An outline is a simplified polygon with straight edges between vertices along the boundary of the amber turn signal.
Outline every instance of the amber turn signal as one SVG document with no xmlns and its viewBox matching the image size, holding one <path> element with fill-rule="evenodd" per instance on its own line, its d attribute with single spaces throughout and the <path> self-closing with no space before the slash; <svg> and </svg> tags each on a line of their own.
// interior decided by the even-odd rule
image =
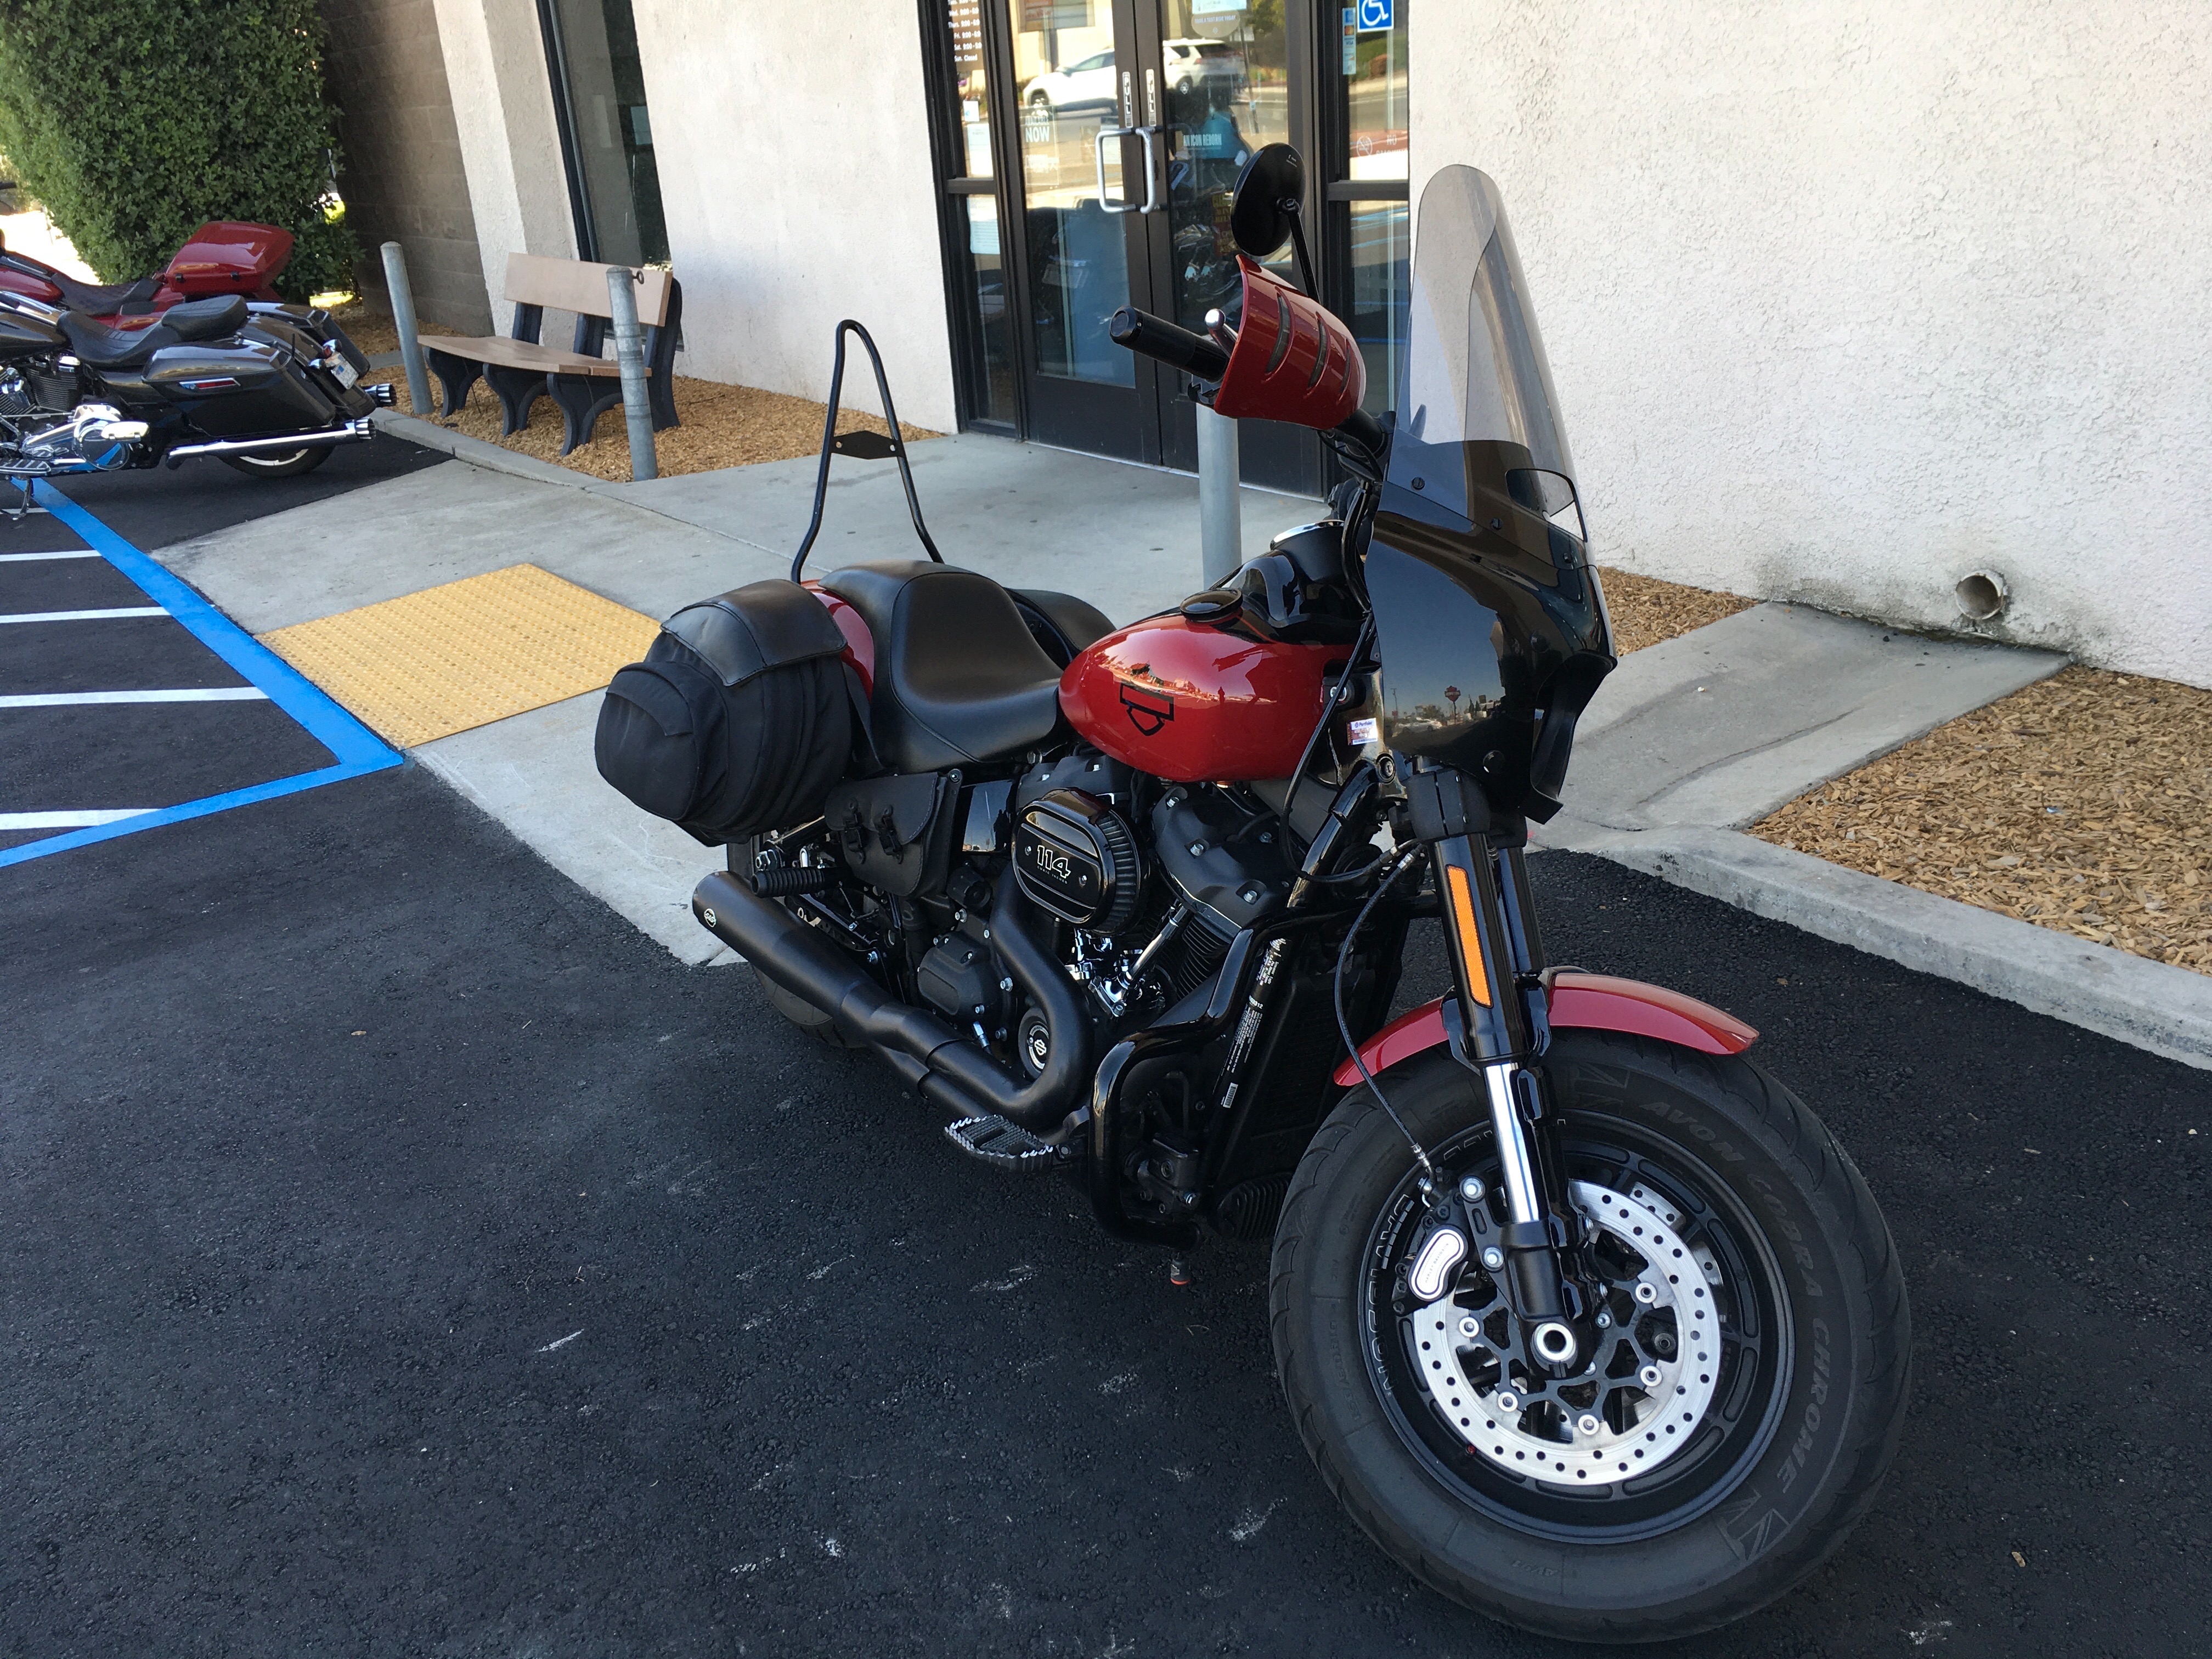
<svg viewBox="0 0 2212 1659">
<path fill-rule="evenodd" d="M 1468 991 L 1476 1002 L 1487 1008 L 1492 1001 L 1484 963 L 1468 872 L 1455 865 L 1447 866 L 1445 872 L 1452 915 L 1457 930 L 1462 960 L 1466 965 Z"/>
</svg>

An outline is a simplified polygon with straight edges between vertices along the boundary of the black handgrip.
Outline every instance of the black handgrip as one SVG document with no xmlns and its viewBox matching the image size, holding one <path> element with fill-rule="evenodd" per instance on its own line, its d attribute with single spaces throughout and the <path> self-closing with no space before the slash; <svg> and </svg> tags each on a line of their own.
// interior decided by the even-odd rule
<svg viewBox="0 0 2212 1659">
<path fill-rule="evenodd" d="M 1210 338 L 1137 308 L 1125 307 L 1116 311 L 1109 321 L 1109 334 L 1113 343 L 1182 369 L 1205 381 L 1219 382 L 1228 368 L 1228 355 Z"/>
</svg>

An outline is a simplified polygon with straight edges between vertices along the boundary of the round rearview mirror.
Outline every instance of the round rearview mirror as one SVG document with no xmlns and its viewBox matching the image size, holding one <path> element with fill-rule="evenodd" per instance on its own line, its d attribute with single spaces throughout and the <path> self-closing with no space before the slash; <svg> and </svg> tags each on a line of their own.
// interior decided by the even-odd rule
<svg viewBox="0 0 2212 1659">
<path fill-rule="evenodd" d="M 1255 260 L 1263 260 L 1276 252 L 1291 235 L 1293 216 L 1304 203 L 1304 166 L 1297 151 L 1288 144 L 1278 143 L 1261 147 L 1248 161 L 1237 180 L 1232 200 L 1231 231 L 1238 249 Z"/>
</svg>

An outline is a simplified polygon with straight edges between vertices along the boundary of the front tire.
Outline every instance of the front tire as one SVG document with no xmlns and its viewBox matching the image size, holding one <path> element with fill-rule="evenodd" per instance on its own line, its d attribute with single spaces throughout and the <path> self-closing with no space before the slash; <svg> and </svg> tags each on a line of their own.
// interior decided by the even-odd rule
<svg viewBox="0 0 2212 1659">
<path fill-rule="evenodd" d="M 332 447 L 319 444 L 292 452 L 264 452 L 258 453 L 226 454 L 216 457 L 226 465 L 249 476 L 271 479 L 293 477 L 311 472 L 328 460 Z"/>
<path fill-rule="evenodd" d="M 1547 1066 L 1576 1203 L 1592 1218 L 1591 1257 L 1620 1288 L 1585 1382 L 1533 1373 L 1499 1291 L 1472 1250 L 1454 1289 L 1425 1309 L 1411 1304 L 1402 1263 L 1426 1215 L 1407 1143 L 1364 1087 L 1349 1093 L 1310 1146 L 1288 1194 L 1273 1251 L 1270 1310 L 1278 1364 L 1294 1419 L 1328 1487 L 1383 1550 L 1434 1589 L 1492 1617 L 1557 1638 L 1618 1642 L 1680 1638 L 1741 1618 L 1777 1598 L 1828 1557 L 1872 1500 L 1901 1430 L 1911 1333 L 1900 1267 L 1885 1224 L 1860 1174 L 1802 1103 L 1756 1066 L 1609 1032 L 1557 1033 Z M 1382 1086 L 1452 1188 L 1471 1176 L 1497 1192 L 1496 1153 L 1480 1080 L 1439 1048 L 1392 1069 Z"/>
</svg>

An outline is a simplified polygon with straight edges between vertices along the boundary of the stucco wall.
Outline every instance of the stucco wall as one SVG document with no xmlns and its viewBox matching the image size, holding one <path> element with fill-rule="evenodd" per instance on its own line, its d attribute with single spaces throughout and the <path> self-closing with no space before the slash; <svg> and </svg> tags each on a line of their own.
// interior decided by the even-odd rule
<svg viewBox="0 0 2212 1659">
<path fill-rule="evenodd" d="M 433 0 L 325 0 L 322 11 L 328 32 L 326 83 L 341 112 L 339 131 L 344 161 L 340 184 L 350 226 L 362 248 L 356 276 L 366 292 L 382 294 L 384 281 L 379 248 L 386 240 L 399 240 L 404 250 L 417 313 L 423 319 L 470 332 L 489 326 L 489 313 L 462 152 L 455 123 Z"/>
<path fill-rule="evenodd" d="M 867 325 L 878 344 L 903 421 L 951 431 L 956 416 L 917 11 L 910 0 L 844 0 L 810 6 L 725 3 L 723 0 L 634 0 L 673 269 L 684 288 L 685 373 L 817 398 L 827 396 L 835 323 L 848 315 Z M 881 412 L 865 356 L 855 344 L 845 385 L 848 404 Z"/>
<path fill-rule="evenodd" d="M 1959 622 L 1953 583 L 1977 567 L 2002 571 L 2014 599 L 1996 636 L 2070 650 L 2089 662 L 2212 686 L 2212 6 L 2124 0 L 2091 6 L 2018 0 L 1757 3 L 1755 0 L 1422 1 L 1411 12 L 1414 183 L 1448 161 L 1480 165 L 1500 185 L 1534 294 L 1601 557 L 1655 575 L 1931 626 Z"/>
<path fill-rule="evenodd" d="M 569 258 L 575 256 L 574 223 L 555 116 L 546 58 L 534 0 L 434 0 L 458 136 L 465 163 L 481 263 L 496 329 L 504 333 L 511 325 L 512 307 L 501 299 L 507 254 L 518 251 Z M 566 344 L 565 332 L 549 317 L 545 339 Z"/>
</svg>

